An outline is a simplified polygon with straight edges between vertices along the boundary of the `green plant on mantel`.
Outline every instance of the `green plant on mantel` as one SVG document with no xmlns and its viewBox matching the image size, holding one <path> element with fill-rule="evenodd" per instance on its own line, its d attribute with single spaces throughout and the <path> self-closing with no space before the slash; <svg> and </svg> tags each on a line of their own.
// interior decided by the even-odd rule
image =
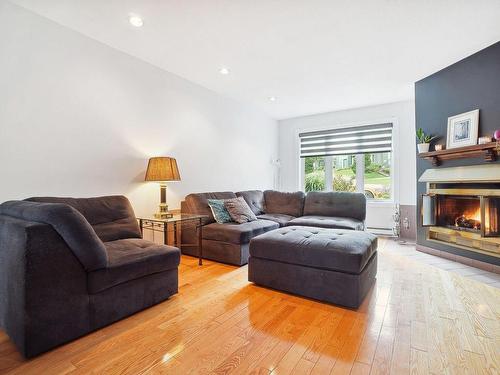
<svg viewBox="0 0 500 375">
<path fill-rule="evenodd" d="M 418 128 L 416 132 L 416 137 L 420 144 L 427 144 L 431 142 L 433 140 L 437 138 L 436 136 L 426 135 L 422 128 Z"/>
</svg>

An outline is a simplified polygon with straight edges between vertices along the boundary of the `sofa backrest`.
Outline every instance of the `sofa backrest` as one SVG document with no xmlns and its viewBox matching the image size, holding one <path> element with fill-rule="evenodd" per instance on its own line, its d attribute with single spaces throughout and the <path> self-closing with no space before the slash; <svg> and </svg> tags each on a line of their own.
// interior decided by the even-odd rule
<svg viewBox="0 0 500 375">
<path fill-rule="evenodd" d="M 310 192 L 305 196 L 304 212 L 304 216 L 314 215 L 315 216 L 327 216 L 346 217 L 364 221 L 366 217 L 366 196 L 362 193 L 340 192 Z"/>
<path fill-rule="evenodd" d="M 186 211 L 182 212 L 202 215 L 206 215 L 208 218 L 204 220 L 204 224 L 207 224 L 215 222 L 213 215 L 207 201 L 209 199 L 227 199 L 236 198 L 236 194 L 233 192 L 207 192 L 205 193 L 194 193 L 190 194 L 185 197 L 185 205 Z"/>
<path fill-rule="evenodd" d="M 128 238 L 141 238 L 141 232 L 133 210 L 129 201 L 125 196 L 105 196 L 104 197 L 86 198 L 37 197 L 29 198 L 26 201 L 46 203 L 63 203 L 72 207 L 82 214 L 92 227 L 99 238 L 105 242 Z"/>
<path fill-rule="evenodd" d="M 242 197 L 254 213 L 255 215 L 259 215 L 264 213 L 264 195 L 263 191 L 257 190 L 250 190 L 246 191 L 235 192 L 237 197 Z"/>
<path fill-rule="evenodd" d="M 104 245 L 88 222 L 81 213 L 69 205 L 60 203 L 44 203 L 25 201 L 9 201 L 0 204 L 0 215 L 6 216 L 25 221 L 47 224 L 51 226 L 66 243 L 86 271 L 91 271 L 107 267 L 108 260 L 106 250 Z M 14 236 L 14 233 L 5 233 L 0 230 L 0 236 Z M 44 244 L 44 238 L 36 239 Z M 46 256 L 51 256 L 49 247 Z M 18 241 L 23 241 L 23 238 L 19 238 Z"/>
<path fill-rule="evenodd" d="M 282 192 L 271 190 L 264 191 L 265 210 L 264 210 L 266 214 L 283 214 L 298 217 L 303 215 L 303 211 L 305 195 L 304 192 L 299 191 L 295 192 Z"/>
</svg>

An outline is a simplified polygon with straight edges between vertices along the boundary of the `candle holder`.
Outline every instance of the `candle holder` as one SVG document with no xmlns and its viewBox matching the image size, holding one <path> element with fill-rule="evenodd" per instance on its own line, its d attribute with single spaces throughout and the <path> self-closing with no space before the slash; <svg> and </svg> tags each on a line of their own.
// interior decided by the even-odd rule
<svg viewBox="0 0 500 375">
<path fill-rule="evenodd" d="M 478 142 L 478 144 L 486 144 L 490 142 L 491 142 L 491 137 L 487 136 L 481 136 L 483 137 L 479 137 Z"/>
</svg>

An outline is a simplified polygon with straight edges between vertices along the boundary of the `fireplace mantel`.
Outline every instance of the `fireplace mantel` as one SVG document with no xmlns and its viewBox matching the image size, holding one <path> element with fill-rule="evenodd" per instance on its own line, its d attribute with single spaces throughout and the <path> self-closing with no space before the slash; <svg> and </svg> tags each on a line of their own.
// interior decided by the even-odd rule
<svg viewBox="0 0 500 375">
<path fill-rule="evenodd" d="M 488 143 L 462 147 L 443 150 L 427 152 L 418 154 L 418 157 L 431 161 L 434 166 L 439 166 L 443 160 L 448 160 L 470 158 L 484 158 L 485 162 L 492 162 L 496 160 L 499 152 L 499 146 L 497 142 L 490 142 Z"/>
<path fill-rule="evenodd" d="M 420 182 L 435 183 L 500 183 L 500 164 L 486 164 L 484 165 L 465 166 L 442 168 L 428 169 L 423 172 L 418 181 Z"/>
</svg>

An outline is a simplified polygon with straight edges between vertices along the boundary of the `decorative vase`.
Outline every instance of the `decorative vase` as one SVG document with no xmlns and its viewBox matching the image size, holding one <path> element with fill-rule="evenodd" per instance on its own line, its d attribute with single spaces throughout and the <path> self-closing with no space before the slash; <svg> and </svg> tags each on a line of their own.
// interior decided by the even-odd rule
<svg viewBox="0 0 500 375">
<path fill-rule="evenodd" d="M 499 129 L 494 132 L 494 136 L 495 140 L 498 140 L 496 141 L 500 140 L 500 129 Z"/>
<path fill-rule="evenodd" d="M 428 143 L 419 143 L 421 144 L 417 144 L 418 152 L 421 153 L 425 153 L 429 151 L 429 148 L 430 144 Z"/>
</svg>

